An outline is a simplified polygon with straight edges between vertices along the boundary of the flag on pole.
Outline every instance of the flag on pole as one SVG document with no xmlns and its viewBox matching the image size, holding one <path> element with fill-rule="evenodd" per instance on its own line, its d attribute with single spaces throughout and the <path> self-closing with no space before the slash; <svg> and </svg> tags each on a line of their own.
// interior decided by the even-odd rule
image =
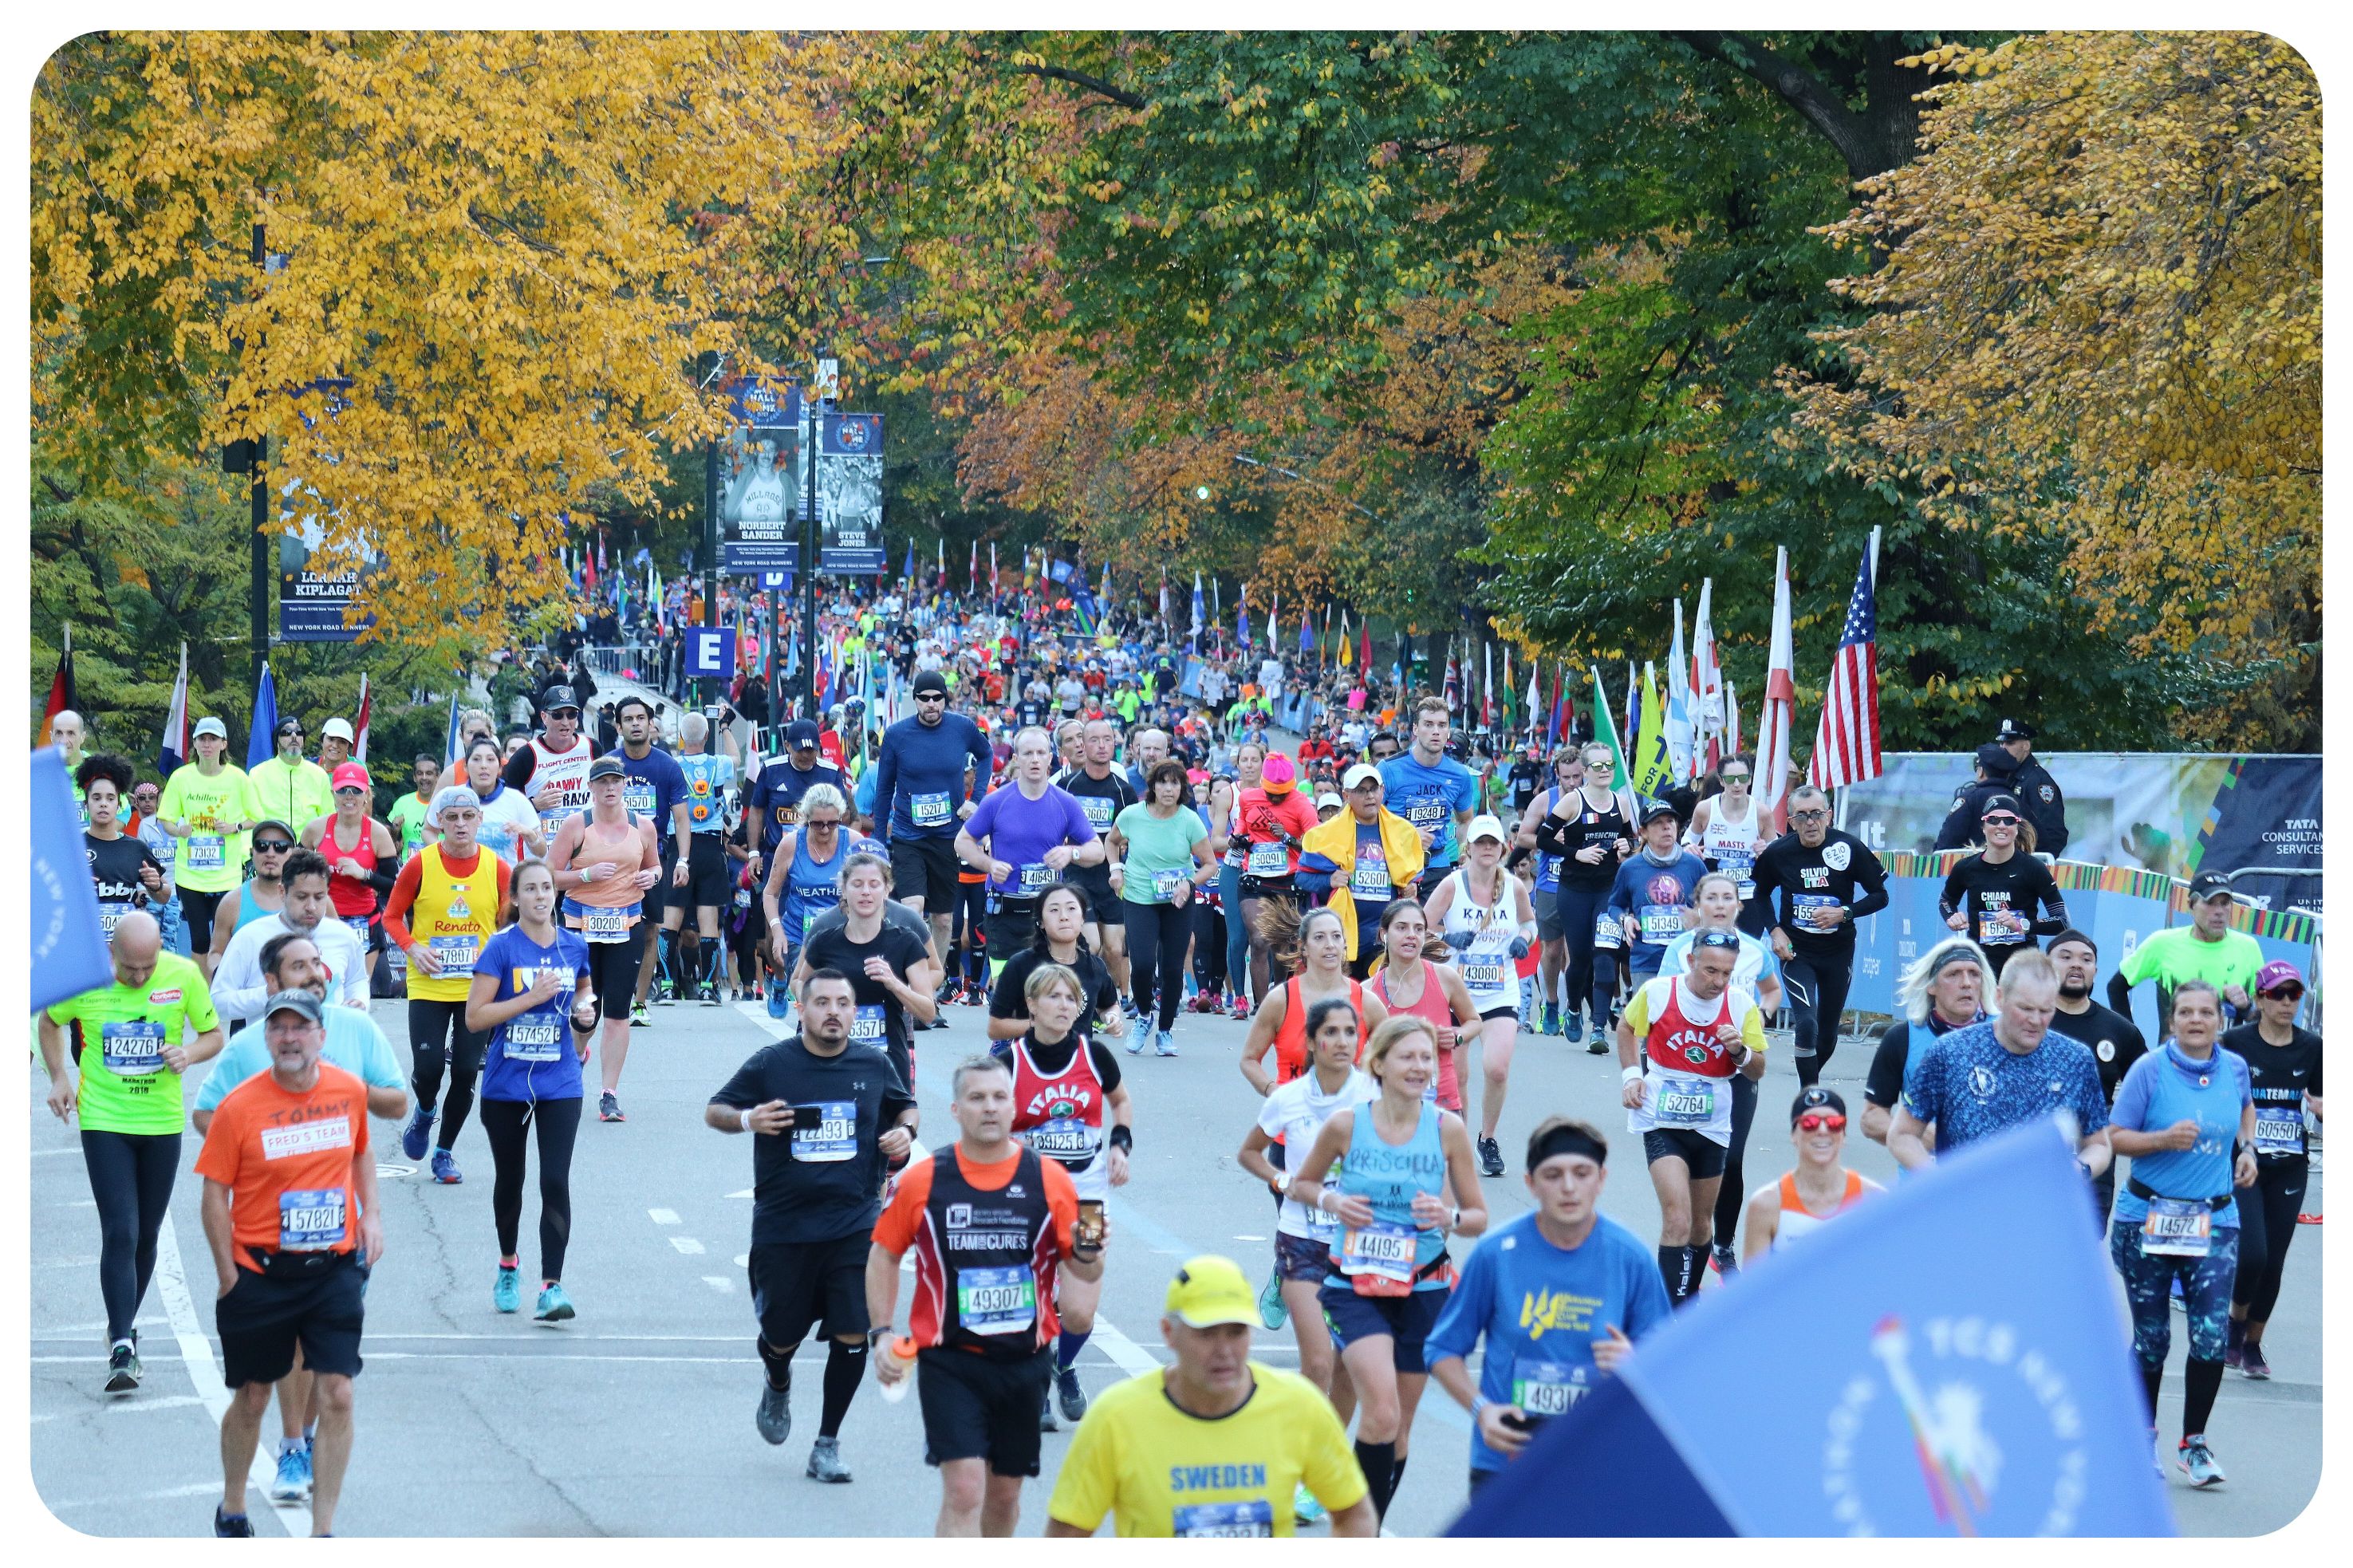
<svg viewBox="0 0 2353 1568">
<path fill-rule="evenodd" d="M 1859 568 L 1828 683 L 1815 744 L 1810 758 L 1809 781 L 1826 791 L 1879 776 L 1882 771 L 1875 646 L 1875 566 L 1880 530 L 1874 528 Z"/>
<path fill-rule="evenodd" d="M 1704 580 L 1696 614 L 1690 683 L 1692 710 L 1695 736 L 1695 771 L 1713 773 L 1724 758 L 1725 710 L 1724 684 L 1712 623 L 1712 578 Z"/>
<path fill-rule="evenodd" d="M 1442 696 L 1451 712 L 1460 713 L 1463 707 L 1462 673 L 1456 657 L 1451 635 L 1447 640 L 1446 656 L 1442 677 Z"/>
<path fill-rule="evenodd" d="M 371 702 L 368 674 L 363 672 L 354 726 L 355 735 L 352 759 L 364 765 L 368 762 L 367 753 L 370 721 Z"/>
<path fill-rule="evenodd" d="M 1267 631 L 1270 656 L 1278 651 L 1280 593 L 1278 588 L 1273 592 L 1269 613 Z"/>
<path fill-rule="evenodd" d="M 1353 668 L 1355 662 L 1353 643 L 1348 634 L 1347 613 L 1344 606 L 1340 613 L 1337 661 L 1342 668 Z"/>
<path fill-rule="evenodd" d="M 1695 752 L 1692 695 L 1683 632 L 1683 605 L 1679 595 L 1674 602 L 1674 626 L 1669 660 L 1664 729 L 1671 780 L 1679 784 L 1694 777 L 1694 763 Z"/>
<path fill-rule="evenodd" d="M 1496 716 L 1493 679 L 1493 645 L 1492 640 L 1482 640 L 1482 727 L 1491 731 L 1494 728 Z"/>
<path fill-rule="evenodd" d="M 1725 724 L 1723 755 L 1726 758 L 1737 755 L 1742 748 L 1742 736 L 1736 694 L 1732 682 L 1727 679 L 1723 683 Z"/>
<path fill-rule="evenodd" d="M 1170 619 L 1170 607 L 1165 565 L 1159 571 L 1158 613 L 1165 630 Z"/>
<path fill-rule="evenodd" d="M 1645 660 L 1642 691 L 1642 709 L 1635 754 L 1636 788 L 1640 795 L 1660 798 L 1674 780 L 1665 726 L 1665 712 L 1660 695 L 1654 664 Z"/>
<path fill-rule="evenodd" d="M 1302 654 L 1310 654 L 1317 651 L 1317 642 L 1314 635 L 1312 616 L 1303 615 L 1301 621 L 1297 651 Z"/>
<path fill-rule="evenodd" d="M 935 581 L 937 588 L 942 591 L 945 590 L 946 580 L 944 563 L 944 536 L 935 542 Z"/>
<path fill-rule="evenodd" d="M 1794 694 L 1790 589 L 1787 571 L 1787 549 L 1777 550 L 1776 582 L 1767 676 L 1757 748 L 1753 792 L 1763 815 L 1758 818 L 1760 834 L 1774 834 L 1783 830 L 1783 805 L 1790 763 L 1790 742 Z"/>
<path fill-rule="evenodd" d="M 1244 650 L 1250 647 L 1251 640 L 1249 614 L 1247 608 L 1247 583 L 1240 585 L 1238 593 L 1238 609 L 1237 636 L 1239 644 Z"/>
<path fill-rule="evenodd" d="M 911 538 L 902 569 L 902 581 L 912 588 L 915 580 L 914 550 L 913 543 Z"/>
<path fill-rule="evenodd" d="M 1595 742 L 1607 746 L 1611 753 L 1612 772 L 1611 786 L 1618 797 L 1621 810 L 1630 822 L 1638 814 L 1631 786 L 1632 776 L 1617 725 L 1610 712 L 1597 666 L 1590 668 L 1593 683 L 1593 706 L 1592 720 Z"/>
<path fill-rule="evenodd" d="M 274 754 L 278 716 L 272 672 L 265 661 L 255 697 L 249 730 L 247 768 L 258 766 Z"/>
<path fill-rule="evenodd" d="M 37 743 L 45 746 L 51 743 L 51 727 L 58 713 L 69 710 L 79 711 L 69 622 L 63 628 L 61 651 L 46 703 Z"/>
<path fill-rule="evenodd" d="M 1365 676 L 1369 677 L 1373 661 L 1372 642 L 1368 617 L 1360 628 L 1359 657 L 1358 660 L 1360 670 Z"/>
<path fill-rule="evenodd" d="M 584 542 L 581 557 L 580 585 L 584 593 L 594 593 L 597 583 L 597 570 L 594 553 Z"/>
<path fill-rule="evenodd" d="M 978 585 L 977 570 L 977 541 L 974 540 L 970 543 L 968 553 L 968 591 L 976 593 Z"/>
<path fill-rule="evenodd" d="M 1529 682 L 1525 699 L 1525 719 L 1532 734 L 1536 731 L 1540 723 L 1548 717 L 1542 704 L 1540 682 L 1541 671 L 1541 659 L 1532 659 Z"/>
<path fill-rule="evenodd" d="M 178 673 L 164 719 L 159 746 L 159 775 L 165 779 L 185 763 L 192 753 L 187 707 L 188 658 L 187 644 L 183 641 Z"/>
<path fill-rule="evenodd" d="M 1206 618 L 1203 588 L 1201 574 L 1197 569 L 1190 602 L 1190 624 L 1189 643 L 1196 652 L 1198 648 L 1200 633 Z"/>
<path fill-rule="evenodd" d="M 999 584 L 999 567 L 997 543 L 992 540 L 991 548 L 991 589 L 993 595 L 997 591 Z"/>
<path fill-rule="evenodd" d="M 453 690 L 450 700 L 445 740 L 445 766 L 455 767 L 459 763 L 460 723 L 459 690 Z"/>
</svg>

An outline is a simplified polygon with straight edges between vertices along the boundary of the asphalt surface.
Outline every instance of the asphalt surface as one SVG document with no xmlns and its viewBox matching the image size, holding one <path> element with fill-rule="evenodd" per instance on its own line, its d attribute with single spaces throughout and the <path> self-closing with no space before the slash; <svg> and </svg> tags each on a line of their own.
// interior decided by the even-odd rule
<svg viewBox="0 0 2353 1568">
<path fill-rule="evenodd" d="M 470 1123 L 457 1144 L 464 1184 L 437 1187 L 402 1158 L 392 1125 L 376 1121 L 388 1248 L 371 1282 L 355 1450 L 337 1531 L 352 1535 L 922 1535 L 931 1531 L 939 1492 L 923 1463 L 918 1406 L 862 1390 L 842 1432 L 854 1484 L 825 1487 L 802 1476 L 815 1430 L 821 1352 L 802 1349 L 791 1440 L 772 1449 L 753 1428 L 761 1378 L 744 1268 L 750 1214 L 750 1144 L 702 1126 L 706 1099 L 774 1029 L 758 1007 L 662 1006 L 636 1036 L 621 1089 L 626 1125 L 584 1124 L 575 1165 L 575 1223 L 565 1281 L 580 1316 L 546 1328 L 491 1310 L 495 1255 L 487 1143 Z M 39 1497 L 74 1531 L 107 1535 L 203 1535 L 217 1492 L 216 1422 L 224 1400 L 211 1333 L 213 1272 L 201 1233 L 191 1132 L 156 1278 L 140 1317 L 147 1382 L 134 1396 L 106 1397 L 95 1218 L 75 1134 L 47 1113 L 38 1066 L 31 1068 L 30 1460 Z M 1221 1250 L 1261 1279 L 1271 1253 L 1271 1205 L 1233 1159 L 1256 1108 L 1236 1065 L 1244 1026 L 1184 1015 L 1176 1059 L 1126 1058 L 1138 1126 L 1133 1180 L 1111 1204 L 1112 1257 L 1099 1328 L 1081 1364 L 1092 1391 L 1151 1363 L 1166 1279 L 1186 1256 Z M 2302 1226 L 2267 1345 L 2276 1374 L 2266 1385 L 2229 1374 L 2210 1431 L 2232 1481 L 2212 1493 L 2171 1488 L 2183 1531 L 2253 1535 L 2284 1525 L 2312 1499 L 2320 1474 L 2320 1226 Z M 1556 1110 L 1589 1117 L 1620 1142 L 1615 1066 L 1556 1038 L 1522 1038 L 1501 1134 L 1514 1173 L 1485 1184 L 1497 1220 L 1526 1207 L 1515 1155 L 1535 1122 Z M 1469 1421 L 1432 1384 L 1411 1432 L 1411 1465 L 1388 1521 L 1396 1535 L 1440 1533 L 1462 1504 Z M 929 1140 L 950 1136 L 944 1090 L 953 1063 L 984 1046 L 979 1009 L 955 1007 L 951 1028 L 919 1037 L 918 1085 Z M 1638 1162 L 1613 1163 L 1603 1208 L 1647 1239 L 1656 1235 L 1657 1205 Z M 1747 1160 L 1752 1187 L 1788 1167 L 1788 1147 L 1762 1116 Z M 1026 1493 L 1020 1531 L 1038 1533 L 1068 1432 L 1045 1437 L 1045 1477 Z M 1827 1075 L 1858 1110 L 1866 1049 L 1850 1043 Z M 272 1508 L 251 1493 L 258 1530 L 308 1531 L 307 1513 Z M 1775 1050 L 1762 1103 L 1785 1106 L 1797 1085 L 1784 1051 Z M 1884 1150 L 1852 1137 L 1849 1163 L 1882 1180 L 1893 1175 Z M 1263 1360 L 1297 1364 L 1289 1329 L 1258 1336 Z M 375 1015 L 406 1057 L 405 1009 L 378 1002 Z M 524 1268 L 536 1268 L 536 1188 L 523 1208 Z M 2178 1432 L 2180 1353 L 2177 1347 L 2163 1426 Z M 275 1412 L 265 1425 L 264 1457 L 274 1454 Z"/>
</svg>

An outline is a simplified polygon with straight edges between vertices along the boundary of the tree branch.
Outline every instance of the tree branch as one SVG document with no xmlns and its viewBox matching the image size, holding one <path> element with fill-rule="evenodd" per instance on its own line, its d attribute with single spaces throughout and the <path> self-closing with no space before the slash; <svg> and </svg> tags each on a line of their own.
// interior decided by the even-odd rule
<svg viewBox="0 0 2353 1568">
<path fill-rule="evenodd" d="M 1696 52 L 1737 71 L 1772 89 L 1818 130 L 1846 162 L 1852 176 L 1858 180 L 1884 171 L 1884 160 L 1866 125 L 1816 75 L 1746 34 L 1695 30 L 1671 34 Z"/>
<path fill-rule="evenodd" d="M 1100 78 L 1064 68 L 1042 64 L 1022 64 L 1012 67 L 1016 73 L 1061 81 L 1081 87 L 1121 106 L 1134 110 L 1142 111 L 1149 107 L 1148 100 Z"/>
</svg>

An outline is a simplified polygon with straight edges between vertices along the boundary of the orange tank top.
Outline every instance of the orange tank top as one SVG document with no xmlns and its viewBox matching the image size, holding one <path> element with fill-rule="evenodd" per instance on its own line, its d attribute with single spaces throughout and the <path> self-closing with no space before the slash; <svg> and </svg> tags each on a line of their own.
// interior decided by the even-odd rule
<svg viewBox="0 0 2353 1568">
<path fill-rule="evenodd" d="M 1274 1042 L 1277 1085 L 1291 1082 L 1307 1071 L 1306 1016 L 1311 1005 L 1304 1001 L 1298 976 L 1284 981 L 1286 1010 Z M 1361 1022 L 1364 1016 L 1363 984 L 1352 978 L 1348 983 L 1348 998 Z M 1356 1060 L 1361 1065 L 1365 1047 L 1361 1028 Z"/>
<path fill-rule="evenodd" d="M 582 841 L 571 856 L 570 865 L 575 869 L 608 861 L 617 868 L 612 876 L 575 886 L 565 894 L 569 900 L 591 908 L 620 908 L 642 901 L 644 892 L 636 886 L 632 878 L 646 866 L 645 848 L 637 820 L 631 817 L 616 837 L 591 816 L 584 815 Z"/>
</svg>

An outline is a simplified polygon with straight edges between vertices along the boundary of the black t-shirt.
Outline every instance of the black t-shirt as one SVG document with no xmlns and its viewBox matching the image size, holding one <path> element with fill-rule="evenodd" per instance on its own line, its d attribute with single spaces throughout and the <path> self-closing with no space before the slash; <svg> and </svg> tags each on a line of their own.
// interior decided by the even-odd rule
<svg viewBox="0 0 2353 1568">
<path fill-rule="evenodd" d="M 2011 953 L 2034 945 L 2033 937 L 2057 935 L 2068 923 L 2063 899 L 2047 867 L 2030 855 L 2016 853 L 1998 865 L 1978 853 L 1957 861 L 1947 874 L 1940 896 L 1940 910 L 1947 916 L 1957 911 L 1966 915 L 1966 935 L 1986 951 L 1998 973 Z"/>
<path fill-rule="evenodd" d="M 1042 700 L 1025 697 L 1017 705 L 1017 721 L 1020 727 L 1043 726 L 1048 714 L 1048 704 Z"/>
<path fill-rule="evenodd" d="M 2147 1051 L 2142 1030 L 2128 1017 L 2095 1002 L 2089 1002 L 2084 1014 L 2055 1013 L 2050 1026 L 2052 1031 L 2082 1044 L 2093 1052 L 2105 1099 L 2112 1107 L 2117 1089 L 2129 1068 Z"/>
<path fill-rule="evenodd" d="M 751 786 L 747 800 L 747 820 L 755 819 L 760 823 L 762 854 L 772 855 L 788 824 L 787 817 L 797 819 L 802 798 L 820 783 L 840 791 L 847 805 L 852 792 L 840 769 L 822 759 L 806 772 L 794 765 L 788 757 L 780 756 L 768 759 Z"/>
<path fill-rule="evenodd" d="M 927 942 L 885 920 L 873 942 L 860 943 L 849 939 L 846 921 L 833 929 L 813 928 L 801 951 L 809 971 L 834 968 L 850 978 L 860 1016 L 853 1026 L 853 1039 L 881 1046 L 903 1083 L 912 1081 L 911 1033 L 903 1005 L 883 984 L 864 973 L 867 958 L 880 955 L 903 981 L 913 966 L 931 958 Z"/>
<path fill-rule="evenodd" d="M 139 873 L 142 866 L 162 867 L 143 840 L 127 834 L 108 841 L 85 833 L 84 839 L 88 861 L 100 904 L 145 905 L 149 900 Z"/>
<path fill-rule="evenodd" d="M 1114 764 L 1101 781 L 1091 777 L 1082 766 L 1057 775 L 1053 782 L 1076 798 L 1099 839 L 1106 836 L 1117 814 L 1138 799 L 1122 767 Z M 1092 867 L 1074 866 L 1066 873 L 1067 879 L 1084 882 L 1091 889 L 1108 889 L 1109 873 L 1107 866 L 1100 864 Z"/>
<path fill-rule="evenodd" d="M 1579 892 L 1608 892 L 1615 881 L 1620 861 L 1613 847 L 1621 840 L 1631 843 L 1635 836 L 1614 795 L 1606 808 L 1595 810 L 1580 790 L 1565 793 L 1558 803 L 1540 821 L 1535 834 L 1540 850 L 1561 858 L 1557 876 L 1559 887 Z M 1611 849 L 1596 863 L 1588 864 L 1575 858 L 1578 850 L 1599 844 Z"/>
<path fill-rule="evenodd" d="M 994 1018 L 1029 1019 L 1025 991 L 1028 979 L 1040 963 L 1054 962 L 1045 951 L 1033 945 L 1018 952 L 1007 962 L 991 993 L 990 1014 Z M 1076 962 L 1067 966 L 1072 969 L 1092 1003 L 1096 1016 L 1113 1016 L 1119 1010 L 1120 995 L 1103 960 L 1082 942 L 1078 942 Z"/>
<path fill-rule="evenodd" d="M 1542 763 L 1523 760 L 1513 765 L 1508 773 L 1508 782 L 1512 808 L 1514 813 L 1523 813 L 1545 782 L 1546 771 Z"/>
<path fill-rule="evenodd" d="M 2262 1038 L 2258 1024 L 2250 1023 L 2226 1031 L 2221 1037 L 2221 1045 L 2241 1056 L 2249 1065 L 2257 1123 L 2259 1161 L 2303 1158 L 2305 1153 L 2266 1153 L 2260 1146 L 2266 1139 L 2266 1122 L 2294 1122 L 2299 1151 L 2309 1151 L 2302 1116 L 2304 1096 L 2322 1094 L 2322 1037 L 2316 1033 L 2295 1026 L 2290 1045 L 2275 1047 Z"/>
<path fill-rule="evenodd" d="M 881 1051 L 857 1043 L 828 1058 L 810 1051 L 797 1034 L 756 1051 L 712 1098 L 714 1102 L 741 1111 L 775 1100 L 823 1108 L 828 1126 L 754 1136 L 754 1184 L 753 1245 L 825 1242 L 870 1230 L 879 1218 L 884 1164 L 878 1140 L 915 1102 L 890 1059 Z"/>
<path fill-rule="evenodd" d="M 1844 963 L 1853 955 L 1856 923 L 1887 905 L 1886 871 L 1877 857 L 1853 835 L 1832 828 L 1816 848 L 1805 847 L 1795 830 L 1781 836 L 1758 855 L 1752 874 L 1757 894 L 1742 907 L 1740 928 L 1762 938 L 1776 923 L 1788 934 L 1796 957 Z M 1808 909 L 1844 907 L 1851 917 L 1828 932 L 1808 926 Z"/>
</svg>

